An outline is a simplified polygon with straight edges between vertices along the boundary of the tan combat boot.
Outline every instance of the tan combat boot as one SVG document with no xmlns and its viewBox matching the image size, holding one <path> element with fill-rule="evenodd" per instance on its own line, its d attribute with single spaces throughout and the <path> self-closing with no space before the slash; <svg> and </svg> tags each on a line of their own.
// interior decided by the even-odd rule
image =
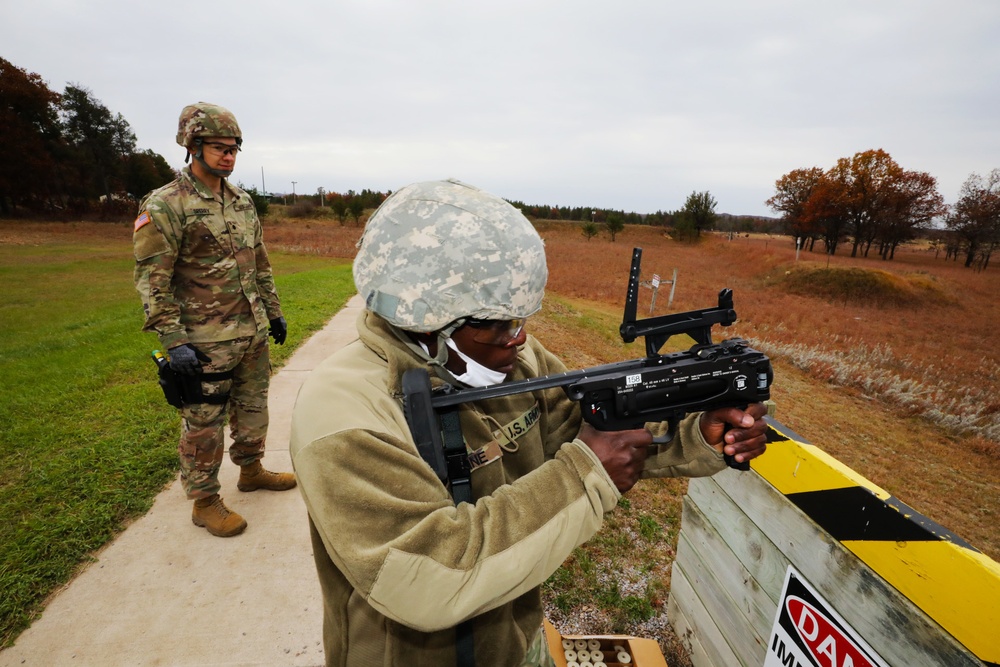
<svg viewBox="0 0 1000 667">
<path fill-rule="evenodd" d="M 238 514 L 227 509 L 218 493 L 207 498 L 195 500 L 192 515 L 192 521 L 196 526 L 204 527 L 213 535 L 221 537 L 234 536 L 243 532 L 247 526 L 247 522 Z"/>
<path fill-rule="evenodd" d="M 296 480 L 293 473 L 278 473 L 269 471 L 263 468 L 259 460 L 241 467 L 240 475 L 236 486 L 240 491 L 249 492 L 261 489 L 276 491 L 287 490 L 296 487 Z"/>
</svg>

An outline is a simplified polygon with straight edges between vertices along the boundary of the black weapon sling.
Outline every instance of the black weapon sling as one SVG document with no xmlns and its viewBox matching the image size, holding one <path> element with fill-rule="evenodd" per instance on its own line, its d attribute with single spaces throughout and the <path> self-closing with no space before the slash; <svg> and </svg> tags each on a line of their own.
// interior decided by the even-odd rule
<svg viewBox="0 0 1000 667">
<path fill-rule="evenodd" d="M 458 405 L 440 412 L 446 461 L 452 496 L 457 506 L 463 502 L 473 503 L 471 488 L 471 473 L 460 423 Z M 456 667 L 475 667 L 473 627 L 472 619 L 468 619 L 456 626 Z"/>
</svg>

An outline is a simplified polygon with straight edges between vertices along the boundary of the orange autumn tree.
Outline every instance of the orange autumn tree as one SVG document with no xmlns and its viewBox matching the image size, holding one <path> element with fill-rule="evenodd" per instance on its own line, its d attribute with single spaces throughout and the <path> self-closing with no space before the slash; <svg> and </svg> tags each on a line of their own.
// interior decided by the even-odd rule
<svg viewBox="0 0 1000 667">
<path fill-rule="evenodd" d="M 852 157 L 839 159 L 833 167 L 825 172 L 818 168 L 793 170 L 776 181 L 776 194 L 766 202 L 771 208 L 781 213 L 793 232 L 812 239 L 824 238 L 827 253 L 834 254 L 840 242 L 850 239 L 852 244 L 851 256 L 867 255 L 872 246 L 876 244 L 882 259 L 892 259 L 899 244 L 915 237 L 919 231 L 928 227 L 935 218 L 944 214 L 943 197 L 937 192 L 936 179 L 926 173 L 905 170 L 883 149 L 858 152 Z"/>
<path fill-rule="evenodd" d="M 796 237 L 806 238 L 807 250 L 812 250 L 815 240 L 822 237 L 821 230 L 815 226 L 805 210 L 815 189 L 824 177 L 823 171 L 819 166 L 806 169 L 796 169 L 784 175 L 775 182 L 776 194 L 767 200 L 766 204 L 773 210 L 782 213 L 790 232 Z"/>
</svg>

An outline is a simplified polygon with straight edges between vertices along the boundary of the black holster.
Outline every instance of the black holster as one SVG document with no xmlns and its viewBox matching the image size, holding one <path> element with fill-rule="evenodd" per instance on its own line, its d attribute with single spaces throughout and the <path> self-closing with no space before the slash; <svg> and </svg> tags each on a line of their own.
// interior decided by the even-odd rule
<svg viewBox="0 0 1000 667">
<path fill-rule="evenodd" d="M 182 375 L 171 369 L 168 360 L 157 350 L 152 353 L 152 357 L 157 366 L 158 376 L 158 382 L 168 403 L 175 408 L 181 409 L 184 405 L 201 404 L 225 404 L 228 400 L 230 394 L 205 395 L 202 388 L 202 381 L 218 381 L 232 379 L 234 375 L 234 370 L 221 372 L 207 373 L 201 373 L 197 375 Z"/>
</svg>

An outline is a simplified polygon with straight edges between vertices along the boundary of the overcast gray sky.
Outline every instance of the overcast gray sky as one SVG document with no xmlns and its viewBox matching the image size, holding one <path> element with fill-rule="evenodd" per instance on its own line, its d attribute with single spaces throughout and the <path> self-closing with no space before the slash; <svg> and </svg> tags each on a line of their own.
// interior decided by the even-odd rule
<svg viewBox="0 0 1000 667">
<path fill-rule="evenodd" d="M 1000 1 L 844 0 L 818 3 L 804 0 L 608 1 L 291 0 L 284 2 L 140 2 L 120 0 L 0 0 L 0 56 L 43 79 L 58 93 L 70 82 L 88 88 L 99 101 L 131 123 L 141 149 L 152 149 L 180 168 L 185 152 L 173 142 L 180 108 L 199 99 L 224 105 L 237 115 L 246 140 L 232 180 L 278 192 L 353 189 L 394 190 L 413 181 L 453 177 L 524 203 L 613 208 L 642 212 L 679 209 L 692 191 L 711 191 L 721 213 L 774 215 L 766 205 L 778 178 L 795 168 L 834 166 L 836 159 L 882 147 L 905 169 L 931 173 L 947 203 L 954 202 L 966 177 L 1000 167 Z"/>
</svg>

